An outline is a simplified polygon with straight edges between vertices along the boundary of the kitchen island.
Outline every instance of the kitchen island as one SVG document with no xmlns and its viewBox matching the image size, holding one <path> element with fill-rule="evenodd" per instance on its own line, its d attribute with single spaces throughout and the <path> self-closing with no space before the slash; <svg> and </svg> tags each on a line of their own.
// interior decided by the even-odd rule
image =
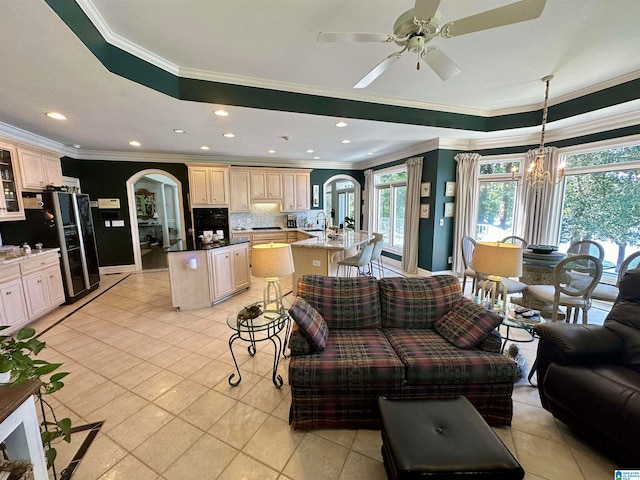
<svg viewBox="0 0 640 480">
<path fill-rule="evenodd" d="M 205 245 L 199 243 L 193 248 L 185 242 L 178 242 L 167 250 L 167 259 L 173 307 L 177 310 L 189 310 L 209 307 L 249 288 L 250 284 L 249 257 L 249 238 L 244 237 Z"/>
<path fill-rule="evenodd" d="M 366 232 L 357 232 L 350 230 L 346 230 L 339 238 L 331 239 L 327 233 L 323 232 L 311 238 L 292 243 L 291 247 L 295 270 L 292 279 L 294 297 L 297 293 L 297 281 L 303 274 L 314 274 L 335 276 L 337 272 L 338 261 L 356 254 L 356 248 L 371 241 L 374 237 Z"/>
</svg>

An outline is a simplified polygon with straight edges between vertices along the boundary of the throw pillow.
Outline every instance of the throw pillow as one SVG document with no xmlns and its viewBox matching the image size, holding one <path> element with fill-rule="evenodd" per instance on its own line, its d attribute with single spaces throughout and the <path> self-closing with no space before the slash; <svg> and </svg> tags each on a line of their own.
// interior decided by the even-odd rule
<svg viewBox="0 0 640 480">
<path fill-rule="evenodd" d="M 434 329 L 444 338 L 457 347 L 465 349 L 472 348 L 482 341 L 489 333 L 499 326 L 502 320 L 501 316 L 493 312 L 488 311 L 481 305 L 476 304 L 463 296 L 448 312 L 437 320 L 434 324 Z"/>
<path fill-rule="evenodd" d="M 328 328 L 326 323 L 322 316 L 310 305 L 302 297 L 297 297 L 295 301 L 288 311 L 290 315 L 309 339 L 310 341 L 317 350 L 323 350 L 326 346 L 328 334 Z"/>
</svg>

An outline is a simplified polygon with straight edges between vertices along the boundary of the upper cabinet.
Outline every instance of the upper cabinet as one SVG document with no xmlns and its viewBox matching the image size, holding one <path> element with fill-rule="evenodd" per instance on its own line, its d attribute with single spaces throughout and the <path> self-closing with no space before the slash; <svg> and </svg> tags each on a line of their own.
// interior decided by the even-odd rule
<svg viewBox="0 0 640 480">
<path fill-rule="evenodd" d="M 304 171 L 288 170 L 283 173 L 283 199 L 282 210 L 287 212 L 294 211 L 302 211 L 309 210 L 310 202 L 310 175 L 309 171 Z"/>
<path fill-rule="evenodd" d="M 230 184 L 230 212 L 249 212 L 251 207 L 250 202 L 250 172 L 247 170 L 237 170 L 232 168 L 229 172 Z"/>
<path fill-rule="evenodd" d="M 271 200 L 280 202 L 282 198 L 282 175 L 281 171 L 275 170 L 270 170 L 258 171 L 252 170 L 250 173 L 250 184 L 251 200 L 261 200 L 266 201 Z"/>
<path fill-rule="evenodd" d="M 17 177 L 18 168 L 17 167 L 17 160 L 16 149 L 11 145 L 0 142 L 0 176 L 2 183 L 2 188 L 0 194 L 0 221 L 24 220 L 25 218 L 19 181 Z"/>
<path fill-rule="evenodd" d="M 217 207 L 229 205 L 228 184 L 228 168 L 224 167 L 196 166 L 189 166 L 190 201 L 192 207 Z"/>
<path fill-rule="evenodd" d="M 41 191 L 45 189 L 49 186 L 54 186 L 58 187 L 63 185 L 61 164 L 59 158 L 51 154 L 24 148 L 18 148 L 22 183 L 22 190 L 28 190 Z"/>
</svg>

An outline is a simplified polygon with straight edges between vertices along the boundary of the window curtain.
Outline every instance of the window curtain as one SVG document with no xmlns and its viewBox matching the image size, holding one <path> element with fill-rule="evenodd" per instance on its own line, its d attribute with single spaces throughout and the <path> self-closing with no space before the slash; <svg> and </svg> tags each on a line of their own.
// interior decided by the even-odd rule
<svg viewBox="0 0 640 480">
<path fill-rule="evenodd" d="M 373 184 L 373 169 L 368 169 L 364 171 L 365 180 L 364 185 L 363 221 L 362 230 L 372 234 L 371 230 L 373 223 L 373 203 L 375 199 Z"/>
<path fill-rule="evenodd" d="M 417 274 L 418 270 L 419 223 L 420 215 L 420 186 L 422 174 L 423 157 L 414 157 L 406 160 L 407 172 L 407 185 L 405 211 L 403 256 L 401 264 L 403 271 L 409 274 Z"/>
<path fill-rule="evenodd" d="M 479 163 L 482 158 L 480 154 L 474 153 L 459 153 L 454 158 L 457 163 L 457 174 L 455 218 L 454 227 L 453 250 L 452 256 L 453 260 L 452 270 L 457 276 L 462 276 L 464 270 L 464 266 L 461 254 L 462 237 L 467 236 L 475 237 L 477 224 L 479 193 Z"/>
<path fill-rule="evenodd" d="M 544 168 L 550 172 L 552 184 L 546 182 L 539 188 L 532 188 L 525 175 L 523 179 L 523 199 L 521 203 L 523 210 L 519 216 L 524 226 L 523 236 L 530 244 L 555 244 L 557 235 L 557 229 L 560 219 L 560 209 L 553 207 L 559 204 L 557 201 L 563 193 L 563 182 L 556 184 L 558 180 L 557 169 L 559 161 L 559 155 L 557 147 L 544 147 L 545 157 Z M 525 165 L 529 165 L 537 156 L 539 149 L 528 150 L 525 159 Z"/>
</svg>

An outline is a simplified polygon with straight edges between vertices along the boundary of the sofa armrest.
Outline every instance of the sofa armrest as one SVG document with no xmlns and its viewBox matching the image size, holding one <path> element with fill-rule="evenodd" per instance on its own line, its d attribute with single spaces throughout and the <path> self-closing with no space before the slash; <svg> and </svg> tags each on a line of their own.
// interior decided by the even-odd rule
<svg viewBox="0 0 640 480">
<path fill-rule="evenodd" d="M 555 363 L 562 365 L 587 365 L 613 363 L 618 363 L 622 355 L 624 344 L 624 340 L 608 328 L 597 325 L 581 325 L 561 323 L 548 323 L 535 325 L 535 332 L 540 338 L 538 344 L 536 363 L 536 372 L 540 396 L 543 407 L 548 406 L 544 389 L 544 381 L 549 365 Z"/>
</svg>

